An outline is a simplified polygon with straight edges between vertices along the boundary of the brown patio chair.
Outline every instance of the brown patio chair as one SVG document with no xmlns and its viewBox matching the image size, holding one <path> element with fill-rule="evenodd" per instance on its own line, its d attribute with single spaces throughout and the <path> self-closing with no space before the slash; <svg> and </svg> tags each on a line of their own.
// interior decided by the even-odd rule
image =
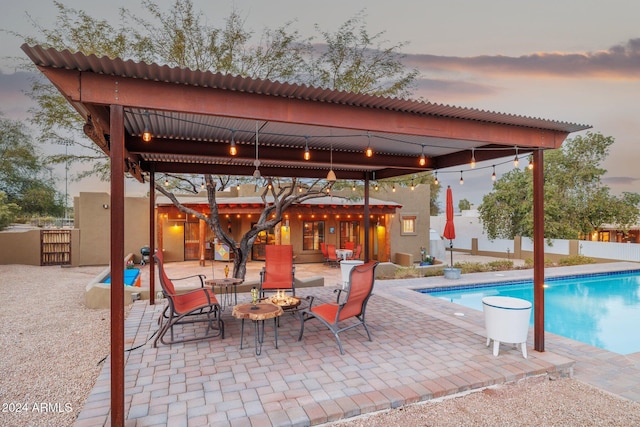
<svg viewBox="0 0 640 427">
<path fill-rule="evenodd" d="M 168 304 L 159 319 L 160 328 L 154 342 L 155 348 L 158 341 L 168 344 L 200 340 L 218 336 L 224 337 L 224 323 L 220 317 L 221 307 L 212 289 L 206 288 L 201 288 L 178 294 L 171 279 L 169 279 L 164 269 L 162 256 L 161 252 L 155 252 L 154 257 L 158 267 L 159 279 L 163 294 L 167 300 Z M 207 322 L 207 327 L 203 335 L 178 340 L 174 339 L 174 326 L 179 324 L 202 323 Z M 170 329 L 171 341 L 166 341 L 164 336 Z"/>
<path fill-rule="evenodd" d="M 295 271 L 295 267 L 293 264 L 293 252 L 292 245 L 267 245 L 265 249 L 265 264 L 260 273 L 260 280 L 259 293 L 262 298 L 267 291 L 275 291 L 282 290 L 289 291 L 295 296 L 295 285 L 294 281 Z"/>
<path fill-rule="evenodd" d="M 344 291 L 340 290 L 336 301 L 340 301 L 340 292 L 346 292 L 347 296 L 343 298 L 343 303 L 326 303 L 313 307 L 313 299 L 311 299 L 309 307 L 300 311 L 301 326 L 298 341 L 302 339 L 305 322 L 315 318 L 329 328 L 336 338 L 341 354 L 345 354 L 338 334 L 344 331 L 362 325 L 366 331 L 369 341 L 373 341 L 365 321 L 365 312 L 368 300 L 371 295 L 375 279 L 375 269 L 379 262 L 373 261 L 365 264 L 354 266 L 350 274 L 350 287 Z"/>
<path fill-rule="evenodd" d="M 328 260 L 329 266 L 334 267 L 338 267 L 340 262 L 340 258 L 338 258 L 336 251 L 336 245 L 332 244 L 328 244 L 327 246 L 328 256 Z"/>
</svg>

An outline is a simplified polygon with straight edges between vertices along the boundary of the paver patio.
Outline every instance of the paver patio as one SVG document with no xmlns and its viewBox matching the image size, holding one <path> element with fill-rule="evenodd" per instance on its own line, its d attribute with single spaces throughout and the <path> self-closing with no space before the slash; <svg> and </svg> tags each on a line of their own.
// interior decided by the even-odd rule
<svg viewBox="0 0 640 427">
<path fill-rule="evenodd" d="M 503 344 L 497 358 L 486 344 L 483 313 L 415 292 L 413 289 L 444 281 L 441 277 L 401 280 L 377 280 L 367 311 L 367 320 L 373 339 L 370 343 L 361 327 L 341 333 L 346 354 L 341 356 L 333 335 L 317 322 L 307 322 L 302 342 L 298 342 L 299 319 L 287 313 L 280 320 L 278 350 L 274 345 L 273 323 L 267 321 L 262 355 L 256 356 L 251 333 L 244 332 L 244 349 L 240 351 L 240 321 L 232 317 L 230 308 L 224 312 L 225 339 L 216 338 L 206 341 L 153 348 L 150 340 L 157 328 L 157 319 L 164 307 L 162 303 L 153 306 L 144 301 L 136 302 L 126 320 L 125 341 L 128 348 L 140 347 L 125 354 L 125 410 L 128 426 L 177 425 L 191 426 L 206 425 L 250 426 L 261 425 L 296 426 L 315 425 L 362 414 L 546 373 L 573 374 L 581 380 L 597 382 L 600 375 L 606 375 L 607 382 L 618 387 L 618 394 L 640 401 L 632 383 L 637 384 L 639 365 L 637 355 L 620 356 L 548 334 L 546 352 L 535 352 L 532 347 L 533 332 L 529 333 L 529 357 L 525 360 L 517 348 Z M 94 426 L 109 423 L 110 389 L 109 364 L 108 360 L 75 426 Z M 298 295 L 314 295 L 317 299 L 332 300 L 331 287 L 299 289 Z M 327 285 L 338 279 L 334 269 L 327 271 Z M 240 303 L 248 301 L 248 294 L 239 294 Z M 475 275 L 463 275 L 464 280 L 477 280 Z M 506 275 L 532 274 L 514 270 Z M 182 333 L 190 333 L 186 325 Z"/>
</svg>

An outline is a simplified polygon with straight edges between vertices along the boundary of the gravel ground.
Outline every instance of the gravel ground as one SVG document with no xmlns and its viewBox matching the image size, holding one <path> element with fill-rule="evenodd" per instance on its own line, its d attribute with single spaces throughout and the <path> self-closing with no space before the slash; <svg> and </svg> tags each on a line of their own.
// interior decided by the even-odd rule
<svg viewBox="0 0 640 427">
<path fill-rule="evenodd" d="M 90 392 L 103 365 L 102 360 L 109 352 L 109 334 L 110 322 L 108 310 L 91 310 L 84 307 L 84 288 L 104 267 L 68 268 L 0 265 L 0 298 L 2 302 L 0 346 L 0 426 L 71 426 Z M 405 407 L 330 424 L 336 426 L 403 426 L 496 426 L 625 426 L 640 425 L 640 404 L 622 399 L 572 379 L 537 377 L 455 397 Z"/>
</svg>

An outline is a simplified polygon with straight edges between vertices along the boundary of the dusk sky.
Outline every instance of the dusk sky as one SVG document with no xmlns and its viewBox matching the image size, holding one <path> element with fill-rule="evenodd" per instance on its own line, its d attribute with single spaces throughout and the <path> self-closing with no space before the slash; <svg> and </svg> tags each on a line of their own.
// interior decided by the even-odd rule
<svg viewBox="0 0 640 427">
<path fill-rule="evenodd" d="M 253 1 L 193 0 L 194 6 L 205 13 L 209 24 L 218 26 L 234 7 L 246 18 L 247 28 L 259 34 L 264 27 L 275 28 L 289 21 L 305 36 L 317 36 L 314 23 L 324 31 L 333 31 L 360 11 L 365 11 L 369 34 L 384 32 L 383 38 L 393 43 L 408 42 L 402 51 L 407 55 L 407 65 L 421 72 L 416 96 L 435 103 L 590 125 L 591 131 L 614 137 L 616 141 L 604 166 L 608 171 L 604 182 L 617 194 L 626 191 L 640 192 L 640 152 L 637 146 L 640 142 L 640 3 L 632 0 L 590 0 L 521 2 L 509 0 L 464 1 L 460 0 L 434 1 L 397 0 L 392 2 L 373 0 L 327 0 L 312 2 L 287 0 Z M 27 74 L 16 72 L 8 57 L 25 57 L 19 47 L 24 41 L 2 31 L 0 48 L 0 109 L 7 118 L 22 120 L 26 118 L 29 101 L 20 91 L 27 88 Z M 23 0 L 4 4 L 0 20 L 0 29 L 35 35 L 26 14 L 47 28 L 53 24 L 56 11 L 52 0 Z M 439 171 L 438 175 L 444 186 L 451 183 L 456 201 L 465 198 L 477 205 L 491 188 L 491 165 L 479 164 L 473 172 L 467 167 Z M 97 3 L 80 0 L 65 0 L 63 4 L 109 20 L 116 27 L 120 6 L 136 12 L 142 10 L 129 0 L 115 0 Z M 109 184 L 88 181 L 68 184 L 70 197 L 81 191 L 109 191 Z M 514 166 L 506 162 L 495 167 L 499 176 Z M 59 188 L 64 191 L 64 168 L 55 172 L 60 178 Z M 167 10 L 172 0 L 157 0 L 157 4 Z M 464 170 L 464 185 L 459 186 L 460 170 Z M 139 190 L 134 186 L 127 186 L 131 194 Z"/>
</svg>

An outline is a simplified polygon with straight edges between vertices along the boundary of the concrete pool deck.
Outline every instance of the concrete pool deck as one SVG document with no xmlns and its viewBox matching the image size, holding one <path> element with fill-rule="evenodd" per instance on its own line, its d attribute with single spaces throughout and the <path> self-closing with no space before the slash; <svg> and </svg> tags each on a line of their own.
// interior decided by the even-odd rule
<svg viewBox="0 0 640 427">
<path fill-rule="evenodd" d="M 367 320 L 373 339 L 370 343 L 362 329 L 354 329 L 341 334 L 346 355 L 341 356 L 334 338 L 326 328 L 311 322 L 306 325 L 303 340 L 298 342 L 299 320 L 289 314 L 281 319 L 279 331 L 279 349 L 273 346 L 273 325 L 267 325 L 262 356 L 255 356 L 252 334 L 244 332 L 244 349 L 240 350 L 240 322 L 232 318 L 229 308 L 223 313 L 226 339 L 216 338 L 206 341 L 153 348 L 149 339 L 157 328 L 156 321 L 165 305 L 139 301 L 134 304 L 125 322 L 125 344 L 127 348 L 141 346 L 125 355 L 125 412 L 128 425 L 281 425 L 314 425 L 375 411 L 547 373 L 572 374 L 576 379 L 631 400 L 639 401 L 640 354 L 622 356 L 547 333 L 545 352 L 533 351 L 533 330 L 528 335 L 528 359 L 524 359 L 519 350 L 503 345 L 497 358 L 485 344 L 483 313 L 413 291 L 424 287 L 532 278 L 531 269 L 495 273 L 464 274 L 461 279 L 448 281 L 440 277 L 377 281 L 367 312 Z M 79 426 L 102 425 L 109 422 L 110 400 L 110 366 L 108 360 L 75 424 Z M 635 263 L 613 263 L 546 269 L 547 276 L 639 268 Z M 297 266 L 297 274 L 323 275 L 327 287 L 340 282 L 340 269 L 305 264 Z M 330 300 L 333 294 L 325 287 L 303 289 L 299 294 Z M 171 276 L 179 276 L 181 270 L 194 274 L 194 263 L 166 264 Z M 249 299 L 247 294 L 239 294 L 240 303 Z"/>
</svg>

